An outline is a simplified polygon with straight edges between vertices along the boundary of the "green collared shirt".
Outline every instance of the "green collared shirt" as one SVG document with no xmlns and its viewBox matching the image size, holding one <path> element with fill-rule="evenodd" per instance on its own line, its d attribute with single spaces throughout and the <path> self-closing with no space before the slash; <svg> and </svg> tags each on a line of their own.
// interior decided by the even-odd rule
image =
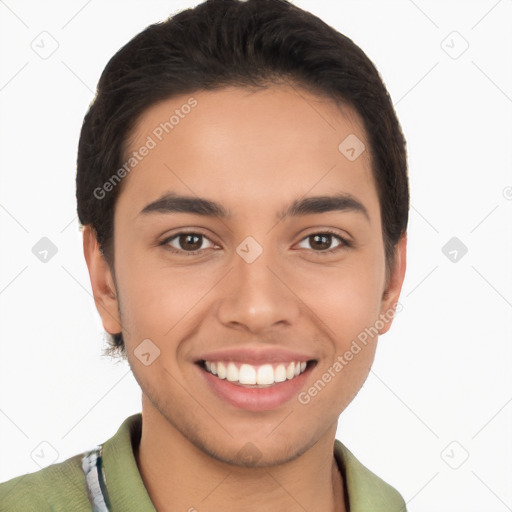
<svg viewBox="0 0 512 512">
<path fill-rule="evenodd" d="M 51 465 L 37 472 L 20 476 L 0 484 L 0 512 L 84 512 L 93 510 L 89 497 L 82 461 L 84 453 L 70 458 L 63 462 Z M 142 415 L 139 413 L 127 418 L 120 427 L 116 434 L 102 445 L 102 460 L 106 491 L 111 512 L 156 512 L 139 473 L 134 454 L 133 449 L 140 441 L 142 422 Z M 335 440 L 334 455 L 344 479 L 349 502 L 349 512 L 407 512 L 404 501 L 398 492 L 362 465 L 340 441 Z"/>
</svg>

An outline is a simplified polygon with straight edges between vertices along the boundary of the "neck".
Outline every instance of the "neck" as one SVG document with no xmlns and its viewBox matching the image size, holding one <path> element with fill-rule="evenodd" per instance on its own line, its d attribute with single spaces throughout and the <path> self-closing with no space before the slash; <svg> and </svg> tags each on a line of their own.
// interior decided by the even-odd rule
<svg viewBox="0 0 512 512">
<path fill-rule="evenodd" d="M 158 512 L 168 512 L 176 510 L 210 512 L 232 510 L 257 512 L 270 510 L 307 511 L 319 510 L 337 512 L 345 512 L 343 480 L 333 454 L 336 425 L 332 426 L 320 440 L 299 456 L 284 464 L 262 467 L 248 467 L 234 466 L 215 459 L 195 446 L 169 423 L 143 397 L 143 424 L 140 444 L 135 451 L 136 462 L 149 495 Z"/>
</svg>

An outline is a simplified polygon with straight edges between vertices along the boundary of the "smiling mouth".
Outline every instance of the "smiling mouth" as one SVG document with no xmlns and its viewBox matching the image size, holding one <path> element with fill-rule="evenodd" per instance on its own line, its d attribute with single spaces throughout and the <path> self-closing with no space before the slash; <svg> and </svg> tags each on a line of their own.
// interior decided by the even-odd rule
<svg viewBox="0 0 512 512">
<path fill-rule="evenodd" d="M 203 370 L 213 375 L 222 380 L 226 380 L 237 386 L 252 388 L 267 388 L 286 381 L 292 380 L 309 370 L 316 365 L 316 360 L 304 361 L 294 361 L 256 365 L 231 361 L 208 361 L 202 360 L 197 363 Z"/>
</svg>

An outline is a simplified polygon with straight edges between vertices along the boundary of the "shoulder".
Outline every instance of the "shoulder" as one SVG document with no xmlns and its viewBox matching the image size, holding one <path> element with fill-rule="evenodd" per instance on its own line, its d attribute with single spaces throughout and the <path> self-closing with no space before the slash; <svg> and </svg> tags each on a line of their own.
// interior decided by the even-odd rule
<svg viewBox="0 0 512 512">
<path fill-rule="evenodd" d="M 84 512 L 92 510 L 89 497 L 85 473 L 82 467 L 82 459 L 87 455 L 92 455 L 96 453 L 98 446 L 76 455 L 62 462 L 51 465 L 41 470 L 20 476 L 0 484 L 0 512 Z M 106 471 L 111 477 L 114 484 L 118 482 L 126 483 L 127 466 L 131 467 L 132 481 L 139 481 L 139 494 L 144 487 L 138 472 L 132 449 L 132 440 L 140 439 L 142 417 L 139 413 L 126 418 L 115 435 L 101 445 L 107 453 L 102 459 Z"/>
<path fill-rule="evenodd" d="M 0 484 L 0 512 L 51 512 L 74 512 L 90 510 L 90 503 L 88 498 L 85 480 L 81 465 L 82 454 L 78 454 L 60 463 L 54 464 L 33 473 L 22 475 Z"/>
<path fill-rule="evenodd" d="M 344 477 L 350 505 L 351 512 L 406 512 L 406 507 L 405 502 L 401 495 L 396 489 L 376 475 L 359 461 L 339 440 L 335 440 L 335 446 L 334 451 L 336 459 Z"/>
</svg>

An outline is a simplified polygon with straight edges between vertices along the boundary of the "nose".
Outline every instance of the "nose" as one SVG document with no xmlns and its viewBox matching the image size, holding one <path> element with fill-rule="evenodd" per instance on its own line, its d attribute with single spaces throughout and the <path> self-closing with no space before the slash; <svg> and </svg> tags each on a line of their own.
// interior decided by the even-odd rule
<svg viewBox="0 0 512 512">
<path fill-rule="evenodd" d="M 296 322 L 300 313 L 300 302 L 286 282 L 286 277 L 270 251 L 263 251 L 262 255 L 250 264 L 242 258 L 235 255 L 234 267 L 230 273 L 227 284 L 217 309 L 218 320 L 225 326 L 247 331 L 254 334 L 264 333 L 279 326 L 290 326 Z"/>
</svg>

